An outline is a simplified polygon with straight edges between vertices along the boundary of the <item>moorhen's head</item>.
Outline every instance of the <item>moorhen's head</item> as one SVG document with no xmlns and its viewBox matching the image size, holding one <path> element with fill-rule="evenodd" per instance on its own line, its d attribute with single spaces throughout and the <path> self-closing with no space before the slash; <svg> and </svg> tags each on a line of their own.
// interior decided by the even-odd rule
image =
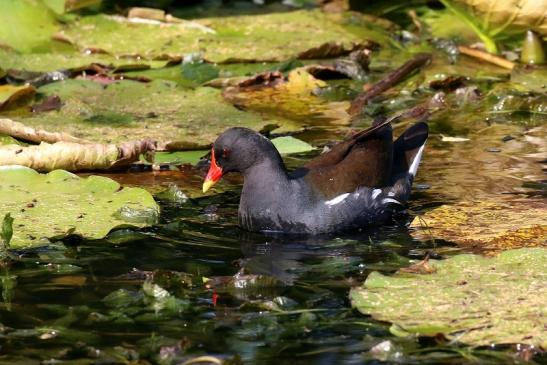
<svg viewBox="0 0 547 365">
<path fill-rule="evenodd" d="M 208 190 L 225 174 L 231 172 L 245 173 L 250 168 L 267 160 L 281 161 L 279 154 L 269 139 L 254 131 L 246 128 L 235 127 L 227 130 L 221 134 L 213 144 L 211 152 L 211 164 L 203 185 L 203 193 Z"/>
</svg>

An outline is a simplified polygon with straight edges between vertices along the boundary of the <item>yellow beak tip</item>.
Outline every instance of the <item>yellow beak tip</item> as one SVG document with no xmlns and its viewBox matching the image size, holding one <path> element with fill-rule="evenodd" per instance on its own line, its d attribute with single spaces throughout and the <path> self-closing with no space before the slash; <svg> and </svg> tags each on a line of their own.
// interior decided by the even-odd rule
<svg viewBox="0 0 547 365">
<path fill-rule="evenodd" d="M 210 180 L 206 180 L 203 184 L 202 189 L 203 193 L 206 193 L 215 183 L 214 181 Z"/>
</svg>

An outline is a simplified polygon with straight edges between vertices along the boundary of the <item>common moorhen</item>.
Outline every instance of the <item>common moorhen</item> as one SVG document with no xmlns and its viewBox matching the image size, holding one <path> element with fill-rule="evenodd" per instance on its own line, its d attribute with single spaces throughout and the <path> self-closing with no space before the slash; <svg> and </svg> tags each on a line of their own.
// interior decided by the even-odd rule
<svg viewBox="0 0 547 365">
<path fill-rule="evenodd" d="M 407 129 L 397 140 L 393 141 L 391 124 L 381 120 L 368 129 L 360 132 L 337 144 L 328 152 L 321 154 L 293 172 L 287 172 L 281 156 L 269 139 L 258 133 L 246 128 L 231 128 L 222 133 L 213 144 L 211 155 L 211 164 L 203 186 L 204 193 L 227 172 L 239 172 L 245 177 L 239 207 L 239 223 L 245 230 L 294 233 L 321 234 L 383 224 L 390 220 L 394 212 L 399 211 L 410 195 L 411 185 L 417 170 L 428 134 L 428 125 L 422 121 Z"/>
</svg>

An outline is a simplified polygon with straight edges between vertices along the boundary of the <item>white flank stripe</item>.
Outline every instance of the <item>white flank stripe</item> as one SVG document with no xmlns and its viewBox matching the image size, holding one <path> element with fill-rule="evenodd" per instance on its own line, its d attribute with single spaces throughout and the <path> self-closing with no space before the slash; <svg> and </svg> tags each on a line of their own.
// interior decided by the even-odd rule
<svg viewBox="0 0 547 365">
<path fill-rule="evenodd" d="M 398 200 L 391 198 L 384 198 L 382 201 L 383 204 L 392 203 L 398 204 L 399 205 L 403 205 Z"/>
<path fill-rule="evenodd" d="M 425 144 L 422 146 L 421 146 L 418 152 L 414 158 L 411 165 L 409 169 L 409 173 L 414 177 L 416 176 L 416 174 L 422 155 L 425 145 Z"/>
<path fill-rule="evenodd" d="M 380 189 L 374 189 L 372 192 L 372 199 L 374 199 L 383 191 Z"/>
<path fill-rule="evenodd" d="M 346 199 L 349 194 L 350 193 L 344 193 L 330 200 L 325 202 L 326 205 L 332 206 L 338 204 Z"/>
</svg>

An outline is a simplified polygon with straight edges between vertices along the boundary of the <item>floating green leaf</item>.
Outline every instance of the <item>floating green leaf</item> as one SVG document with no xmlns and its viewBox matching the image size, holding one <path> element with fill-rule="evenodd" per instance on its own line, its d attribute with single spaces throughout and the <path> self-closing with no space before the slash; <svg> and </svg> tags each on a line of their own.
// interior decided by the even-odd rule
<svg viewBox="0 0 547 365">
<path fill-rule="evenodd" d="M 118 67 L 127 67 L 137 65 L 149 66 L 154 68 L 166 66 L 167 60 L 145 60 L 138 58 L 117 58 L 113 56 L 105 54 L 92 54 L 88 55 L 73 51 L 60 53 L 21 53 L 0 48 L 0 66 L 7 69 L 23 70 L 41 72 L 49 72 L 57 70 L 72 69 L 80 68 L 95 63 L 106 65 L 112 65 Z"/>
<path fill-rule="evenodd" d="M 15 221 L 10 247 L 25 247 L 47 243 L 49 239 L 59 239 L 69 235 L 78 235 L 92 239 L 102 238 L 111 230 L 118 227 L 131 226 L 141 227 L 149 224 L 158 217 L 159 208 L 150 194 L 143 189 L 135 188 L 121 188 L 118 183 L 105 177 L 91 176 L 84 179 L 63 170 L 58 170 L 45 174 L 40 174 L 31 169 L 18 166 L 0 167 L 0 211 L 10 212 Z M 128 210 L 138 213 L 139 219 L 135 219 L 136 213 L 128 217 Z M 141 219 L 144 215 L 147 219 Z"/>
<path fill-rule="evenodd" d="M 62 14 L 68 11 L 70 11 L 93 5 L 99 4 L 102 0 L 41 0 L 57 14 Z"/>
<path fill-rule="evenodd" d="M 204 156 L 210 151 L 208 150 L 190 150 L 188 151 L 166 152 L 159 152 L 155 153 L 154 158 L 154 163 L 160 164 L 164 163 L 175 164 L 195 164 Z"/>
<path fill-rule="evenodd" d="M 152 58 L 166 54 L 177 55 L 201 52 L 206 60 L 213 62 L 242 61 L 265 61 L 290 59 L 309 49 L 318 47 L 327 42 L 339 42 L 349 46 L 369 38 L 381 44 L 389 44 L 389 36 L 387 32 L 356 14 L 328 14 L 318 11 L 295 11 L 260 15 L 232 16 L 200 19 L 200 21 L 165 24 L 149 24 L 133 23 L 127 18 L 103 15 L 87 16 L 66 25 L 61 34 L 82 49 L 90 47 L 103 50 L 114 55 L 138 55 L 148 58 Z"/>
<path fill-rule="evenodd" d="M 201 59 L 196 61 L 189 62 L 181 64 L 181 72 L 184 79 L 191 80 L 195 86 L 202 84 L 219 76 L 219 71 L 217 67 L 209 63 L 203 62 Z"/>
<path fill-rule="evenodd" d="M 353 289 L 350 293 L 352 305 L 364 314 L 371 315 L 378 320 L 392 322 L 397 334 L 412 333 L 423 336 L 433 336 L 441 334 L 454 341 L 477 346 L 519 343 L 543 347 L 547 346 L 547 333 L 544 327 L 544 321 L 547 314 L 545 303 L 547 299 L 547 273 L 545 269 L 547 262 L 547 249 L 534 248 L 505 251 L 494 258 L 488 258 L 476 255 L 458 255 L 443 261 L 429 261 L 436 272 L 431 274 L 412 274 L 400 272 L 392 276 L 386 276 L 376 272 L 371 273 L 362 287 Z"/>
<path fill-rule="evenodd" d="M 146 83 L 124 80 L 104 87 L 98 83 L 88 80 L 71 79 L 47 85 L 38 89 L 39 93 L 45 96 L 58 95 L 65 105 L 59 110 L 37 115 L 27 115 L 14 118 L 26 125 L 51 131 L 62 131 L 90 141 L 102 143 L 121 143 L 131 139 L 152 139 L 162 143 L 160 147 L 165 147 L 169 150 L 178 150 L 208 148 L 221 132 L 232 126 L 242 126 L 260 130 L 266 125 L 273 124 L 281 126 L 285 131 L 299 129 L 296 125 L 284 120 L 267 118 L 254 113 L 240 111 L 222 99 L 219 90 L 207 87 L 200 87 L 196 89 L 182 89 L 172 82 L 161 80 Z"/>
<path fill-rule="evenodd" d="M 22 52 L 39 51 L 49 50 L 51 41 L 50 37 L 55 31 L 57 27 L 54 13 L 40 1 L 36 0 L 4 0 L 0 2 L 0 44 L 6 45 Z"/>
<path fill-rule="evenodd" d="M 271 140 L 274 145 L 281 154 L 287 154 L 307 152 L 311 151 L 315 148 L 308 143 L 298 139 L 291 136 L 285 136 L 283 137 L 278 137 Z"/>
</svg>

